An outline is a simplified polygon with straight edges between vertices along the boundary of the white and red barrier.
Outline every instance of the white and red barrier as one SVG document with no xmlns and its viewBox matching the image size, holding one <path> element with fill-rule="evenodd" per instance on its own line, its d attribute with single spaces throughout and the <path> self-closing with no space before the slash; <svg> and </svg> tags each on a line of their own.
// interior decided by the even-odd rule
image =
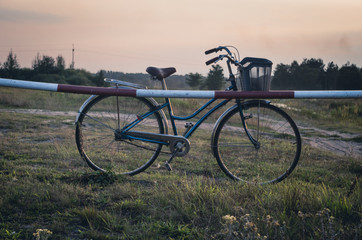
<svg viewBox="0 0 362 240">
<path fill-rule="evenodd" d="M 184 90 L 159 90 L 137 89 L 115 88 L 84 86 L 60 84 L 37 82 L 0 78 L 0 86 L 18 88 L 30 89 L 47 91 L 97 95 L 129 96 L 140 97 L 157 97 L 180 98 L 208 98 L 206 99 L 216 98 L 231 99 L 229 98 L 252 99 L 276 99 L 289 98 L 303 99 L 334 98 L 362 98 L 362 90 L 344 91 L 206 91 Z"/>
</svg>

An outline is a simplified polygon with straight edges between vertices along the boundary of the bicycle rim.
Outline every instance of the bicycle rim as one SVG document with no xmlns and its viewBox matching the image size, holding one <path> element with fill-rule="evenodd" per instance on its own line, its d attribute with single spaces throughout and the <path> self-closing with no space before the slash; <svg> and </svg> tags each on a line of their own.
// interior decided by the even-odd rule
<svg viewBox="0 0 362 240">
<path fill-rule="evenodd" d="M 117 174 L 126 174 L 133 175 L 141 172 L 151 165 L 160 153 L 162 144 L 150 143 L 138 140 L 132 140 L 121 138 L 120 129 L 137 119 L 144 114 L 150 111 L 154 107 L 152 103 L 146 99 L 130 97 L 106 96 L 99 96 L 90 102 L 81 113 L 76 128 L 76 140 L 78 149 L 82 157 L 92 169 L 103 171 L 111 171 Z M 144 119 L 131 130 L 157 133 L 164 133 L 164 129 L 160 114 L 157 112 Z"/>
<path fill-rule="evenodd" d="M 246 181 L 244 182 L 262 184 L 282 181 L 293 171 L 299 159 L 301 150 L 301 139 L 298 129 L 293 121 L 285 112 L 278 108 L 269 104 L 262 102 L 255 101 L 243 104 L 243 112 L 246 125 L 250 134 L 260 146 L 255 146 L 248 137 L 242 125 L 240 113 L 237 107 L 223 118 L 216 131 L 213 149 L 216 158 L 222 170 L 232 179 Z"/>
</svg>

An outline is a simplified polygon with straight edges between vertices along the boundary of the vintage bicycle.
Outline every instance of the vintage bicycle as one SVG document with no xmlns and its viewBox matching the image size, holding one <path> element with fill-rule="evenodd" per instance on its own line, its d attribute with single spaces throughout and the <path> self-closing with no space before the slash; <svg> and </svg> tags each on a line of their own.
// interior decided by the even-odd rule
<svg viewBox="0 0 362 240">
<path fill-rule="evenodd" d="M 215 98 L 210 100 L 189 116 L 175 116 L 170 99 L 166 97 L 162 103 L 158 103 L 155 99 L 129 96 L 114 96 L 92 95 L 83 104 L 76 119 L 76 130 L 75 134 L 77 147 L 82 157 L 92 169 L 102 171 L 112 171 L 118 174 L 135 175 L 147 169 L 157 158 L 163 149 L 168 148 L 169 157 L 165 164 L 167 170 L 172 170 L 170 163 L 176 157 L 181 157 L 187 155 L 191 147 L 189 139 L 192 135 L 210 115 L 232 101 L 236 102 L 222 114 L 215 123 L 211 136 L 211 149 L 220 167 L 230 179 L 261 184 L 279 182 L 289 176 L 297 164 L 301 153 L 301 139 L 299 131 L 293 120 L 281 109 L 273 105 L 270 101 L 260 100 L 225 99 L 217 103 Z M 270 87 L 272 62 L 266 59 L 247 57 L 240 61 L 239 53 L 235 47 L 222 46 L 205 51 L 205 55 L 221 51 L 225 53 L 206 62 L 207 65 L 226 59 L 230 85 L 225 91 L 268 91 Z M 155 81 L 160 81 L 163 89 L 167 90 L 165 79 L 176 72 L 176 68 L 164 68 L 148 67 L 147 71 Z M 116 88 L 122 88 L 141 89 L 146 87 L 141 85 L 112 79 L 104 79 Z M 176 121 L 187 121 L 201 115 L 196 123 L 186 122 L 183 133 L 176 127 Z M 234 48 L 237 54 L 231 53 L 230 48 Z M 238 74 L 234 75 L 233 70 L 236 66 Z M 211 110 L 205 110 L 215 102 Z M 169 134 L 169 121 L 171 130 Z M 165 116 L 168 112 L 169 119 Z"/>
</svg>

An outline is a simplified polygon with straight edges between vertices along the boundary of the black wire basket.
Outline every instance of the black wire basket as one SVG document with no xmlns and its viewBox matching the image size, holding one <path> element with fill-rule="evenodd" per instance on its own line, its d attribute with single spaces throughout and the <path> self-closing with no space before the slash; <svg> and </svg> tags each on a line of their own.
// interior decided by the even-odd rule
<svg viewBox="0 0 362 240">
<path fill-rule="evenodd" d="M 269 91 L 270 89 L 271 77 L 272 63 L 269 59 L 259 58 L 245 57 L 240 63 L 238 68 L 239 72 L 239 81 L 237 81 L 237 86 L 239 90 L 246 91 Z"/>
</svg>

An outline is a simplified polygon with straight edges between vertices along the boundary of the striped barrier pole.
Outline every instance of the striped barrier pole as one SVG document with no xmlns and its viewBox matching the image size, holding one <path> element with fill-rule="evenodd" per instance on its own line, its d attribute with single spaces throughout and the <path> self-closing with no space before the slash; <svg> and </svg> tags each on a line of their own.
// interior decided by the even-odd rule
<svg viewBox="0 0 362 240">
<path fill-rule="evenodd" d="M 344 91 L 206 91 L 184 90 L 158 90 L 140 89 L 118 88 L 96 87 L 49 83 L 26 81 L 22 80 L 8 79 L 0 78 L 0 86 L 18 88 L 48 91 L 96 95 L 128 96 L 139 97 L 156 97 L 179 98 L 218 98 L 229 99 L 233 98 L 248 99 L 281 99 L 283 98 L 296 99 L 341 98 L 362 98 L 362 90 Z"/>
</svg>

